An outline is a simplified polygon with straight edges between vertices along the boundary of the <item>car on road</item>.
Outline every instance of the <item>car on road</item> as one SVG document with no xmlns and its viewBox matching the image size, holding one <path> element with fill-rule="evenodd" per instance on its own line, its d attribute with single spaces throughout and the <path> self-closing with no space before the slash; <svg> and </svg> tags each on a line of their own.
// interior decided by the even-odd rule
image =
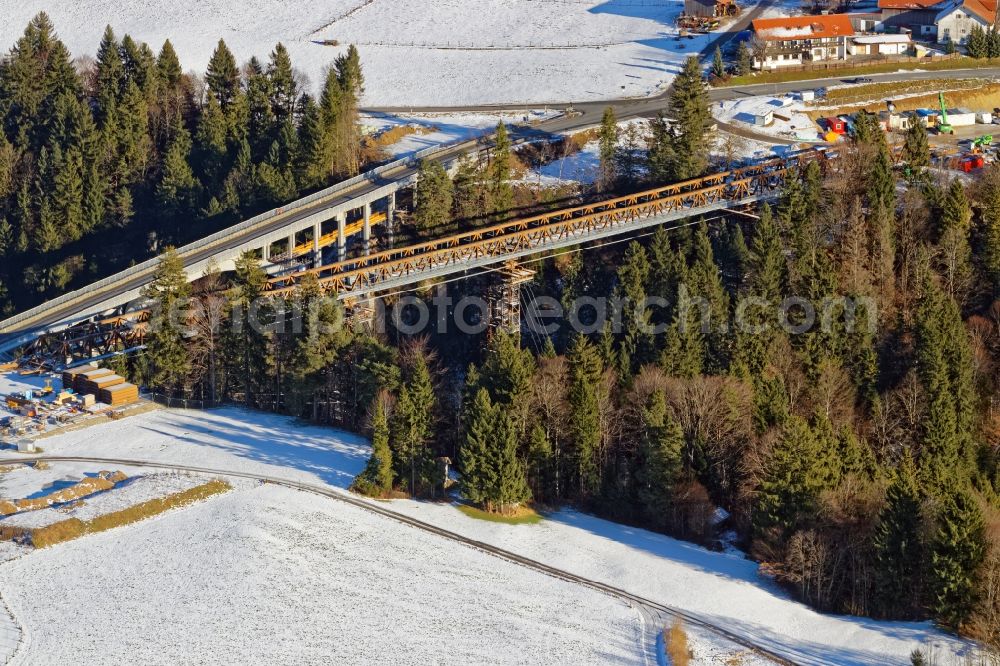
<svg viewBox="0 0 1000 666">
<path fill-rule="evenodd" d="M 868 84 L 873 83 L 873 79 L 869 77 L 857 77 L 845 80 L 845 83 L 860 84 Z"/>
</svg>

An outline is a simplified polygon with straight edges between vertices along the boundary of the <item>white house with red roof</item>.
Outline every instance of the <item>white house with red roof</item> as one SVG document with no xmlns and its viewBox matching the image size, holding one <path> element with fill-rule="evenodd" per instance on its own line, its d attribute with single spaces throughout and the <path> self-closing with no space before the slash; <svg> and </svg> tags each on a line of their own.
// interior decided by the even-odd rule
<svg viewBox="0 0 1000 666">
<path fill-rule="evenodd" d="M 761 69 L 776 69 L 781 67 L 808 64 L 815 61 L 844 60 L 848 55 L 848 40 L 856 34 L 847 14 L 824 15 L 758 19 L 752 20 L 754 66 Z"/>
</svg>

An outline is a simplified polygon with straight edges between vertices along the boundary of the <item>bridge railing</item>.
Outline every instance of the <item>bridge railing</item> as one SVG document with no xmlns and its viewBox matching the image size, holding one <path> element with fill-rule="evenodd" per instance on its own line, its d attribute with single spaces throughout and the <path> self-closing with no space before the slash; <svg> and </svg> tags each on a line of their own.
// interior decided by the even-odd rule
<svg viewBox="0 0 1000 666">
<path fill-rule="evenodd" d="M 474 139 L 448 143 L 423 149 L 409 156 L 386 164 L 282 206 L 268 211 L 177 249 L 182 258 L 258 226 L 282 214 L 303 207 L 350 189 L 367 181 L 371 181 L 388 172 L 402 167 L 413 166 L 421 160 L 442 152 L 455 149 L 467 143 L 474 144 L 479 140 Z M 20 313 L 0 322 L 0 334 L 10 333 L 12 328 L 23 322 L 28 321 L 50 310 L 73 302 L 141 274 L 153 271 L 159 262 L 159 258 L 153 258 L 77 290 L 67 293 Z"/>
</svg>

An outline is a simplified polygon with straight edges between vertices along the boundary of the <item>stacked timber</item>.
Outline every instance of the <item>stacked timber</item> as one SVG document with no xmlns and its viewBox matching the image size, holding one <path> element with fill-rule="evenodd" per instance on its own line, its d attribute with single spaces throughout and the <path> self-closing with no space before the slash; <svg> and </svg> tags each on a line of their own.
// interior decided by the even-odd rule
<svg viewBox="0 0 1000 666">
<path fill-rule="evenodd" d="M 94 378 L 78 378 L 75 385 L 76 391 L 80 394 L 93 394 L 99 396 L 101 390 L 125 383 L 125 379 L 115 374 L 112 373 Z"/>
<path fill-rule="evenodd" d="M 98 394 L 101 402 L 113 406 L 112 407 L 130 404 L 138 401 L 139 395 L 137 386 L 130 383 L 120 383 L 100 390 Z"/>
<path fill-rule="evenodd" d="M 85 366 L 84 368 L 66 371 L 63 374 L 63 384 L 64 388 L 72 388 L 78 393 L 82 393 L 81 388 L 82 384 L 87 381 L 91 381 L 105 376 L 109 376 L 114 374 L 111 370 L 104 368 L 89 368 Z M 68 384 L 66 382 L 68 378 L 72 382 Z"/>
<path fill-rule="evenodd" d="M 88 365 L 62 371 L 62 384 L 64 389 L 71 389 L 75 390 L 76 382 L 81 376 L 90 373 L 111 374 L 111 370 L 95 368 L 95 367 Z"/>
</svg>

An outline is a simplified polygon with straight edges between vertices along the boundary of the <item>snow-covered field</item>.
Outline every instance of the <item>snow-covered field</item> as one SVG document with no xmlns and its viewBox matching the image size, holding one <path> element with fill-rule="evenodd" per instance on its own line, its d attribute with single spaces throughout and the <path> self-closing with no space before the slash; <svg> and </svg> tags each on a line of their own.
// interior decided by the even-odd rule
<svg viewBox="0 0 1000 666">
<path fill-rule="evenodd" d="M 31 553 L 0 566 L 0 590 L 31 638 L 28 654 L 77 657 L 93 648 L 113 662 L 118 655 L 152 655 L 176 662 L 181 644 L 211 663 L 213 655 L 260 656 L 259 661 L 313 660 L 325 650 L 346 662 L 370 655 L 385 661 L 471 663 L 511 661 L 596 663 L 641 661 L 636 614 L 607 599 L 559 584 L 417 531 L 324 498 L 267 487 L 250 489 L 244 485 L 235 491 L 146 522 Z M 510 526 L 473 520 L 449 505 L 394 500 L 390 508 L 474 538 L 696 614 L 763 643 L 802 664 L 903 664 L 913 648 L 935 643 L 940 665 L 969 647 L 923 623 L 886 622 L 817 614 L 759 575 L 755 564 L 736 553 L 714 553 L 687 543 L 568 510 L 553 513 L 538 525 Z M 344 488 L 364 465 L 369 448 L 361 436 L 299 424 L 291 419 L 233 409 L 204 412 L 160 410 L 45 439 L 46 453 L 141 459 L 265 474 Z M 707 663 L 725 663 L 725 647 L 712 637 L 694 631 L 692 645 Z M 305 641 L 294 653 L 296 638 Z"/>
<path fill-rule="evenodd" d="M 75 55 L 94 54 L 106 23 L 120 35 L 127 33 L 158 50 L 165 39 L 171 39 L 186 69 L 203 71 L 219 38 L 224 38 L 241 63 L 254 55 L 264 59 L 279 40 L 289 48 L 295 64 L 317 88 L 324 71 L 348 43 L 359 45 L 366 73 L 365 104 L 372 106 L 452 106 L 494 103 L 545 103 L 648 95 L 662 90 L 685 57 L 703 47 L 707 37 L 678 41 L 673 21 L 684 5 L 680 0 L 651 1 L 621 0 L 326 0 L 305 4 L 274 0 L 177 0 L 170 2 L 98 0 L 82 3 L 71 0 L 51 0 L 47 4 L 4 2 L 0 31 L 0 48 L 11 46 L 34 14 L 44 8 Z M 337 40 L 339 47 L 321 45 L 323 40 Z"/>
<path fill-rule="evenodd" d="M 0 567 L 0 589 L 29 634 L 24 663 L 227 663 L 594 664 L 637 663 L 643 630 L 637 612 L 610 597 L 545 576 L 335 501 L 271 485 L 240 489 L 132 526 L 98 534 L 36 552 Z"/>
</svg>

